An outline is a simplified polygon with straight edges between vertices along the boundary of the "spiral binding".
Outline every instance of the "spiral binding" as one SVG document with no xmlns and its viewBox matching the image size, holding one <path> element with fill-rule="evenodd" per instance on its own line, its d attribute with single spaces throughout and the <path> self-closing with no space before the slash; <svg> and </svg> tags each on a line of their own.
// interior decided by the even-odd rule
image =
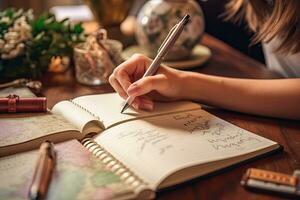
<svg viewBox="0 0 300 200">
<path fill-rule="evenodd" d="M 131 187 L 134 192 L 138 194 L 138 199 L 153 199 L 155 196 L 155 192 L 149 188 L 148 184 L 136 175 L 123 164 L 108 152 L 91 138 L 84 138 L 81 142 L 84 147 L 86 148 L 96 156 L 106 167 L 107 168 L 115 174 L 126 184 L 130 187 Z M 85 108 L 71 99 L 69 101 L 75 105 L 76 106 L 88 113 L 103 124 L 103 122 L 100 118 L 100 117 L 96 115 L 89 110 Z"/>
<path fill-rule="evenodd" d="M 75 102 L 71 99 L 69 101 L 73 104 L 86 112 L 98 120 L 103 124 L 103 122 L 100 118 L 100 117 L 96 115 L 89 110 L 79 104 Z"/>
<path fill-rule="evenodd" d="M 113 156 L 109 153 L 101 146 L 97 143 L 91 138 L 86 138 L 81 141 L 84 147 L 85 147 L 91 152 L 98 158 L 99 158 L 104 165 L 111 171 L 119 177 L 126 184 L 131 187 L 134 191 L 138 193 L 144 190 L 149 190 L 147 186 L 148 184 L 136 175 L 131 171 L 123 164 Z"/>
</svg>

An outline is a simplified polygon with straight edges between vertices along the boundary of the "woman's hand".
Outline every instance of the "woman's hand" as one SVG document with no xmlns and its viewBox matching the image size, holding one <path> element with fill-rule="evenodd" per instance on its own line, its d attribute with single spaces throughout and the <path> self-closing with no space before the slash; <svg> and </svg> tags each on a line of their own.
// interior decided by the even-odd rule
<svg viewBox="0 0 300 200">
<path fill-rule="evenodd" d="M 158 71 L 155 75 L 142 78 L 145 72 L 148 68 L 152 61 L 152 60 L 145 56 L 139 54 L 135 54 L 129 59 L 117 67 L 109 78 L 109 81 L 112 86 L 121 97 L 125 99 L 129 96 L 136 97 L 132 104 L 135 109 L 140 109 L 153 110 L 154 105 L 153 100 L 164 101 L 169 101 L 178 99 L 182 98 L 180 96 L 182 89 L 183 84 L 181 79 L 184 73 L 184 72 L 170 68 L 165 66 L 161 66 Z"/>
</svg>

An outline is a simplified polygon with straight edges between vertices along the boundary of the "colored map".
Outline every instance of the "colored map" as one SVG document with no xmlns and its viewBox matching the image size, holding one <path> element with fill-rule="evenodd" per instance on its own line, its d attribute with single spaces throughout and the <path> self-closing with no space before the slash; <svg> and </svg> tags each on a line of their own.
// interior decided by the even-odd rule
<svg viewBox="0 0 300 200">
<path fill-rule="evenodd" d="M 70 141 L 54 145 L 57 153 L 57 162 L 48 191 L 47 199 L 54 200 L 62 199 L 66 200 L 70 199 L 91 199 L 93 200 L 116 199 L 125 195 L 131 195 L 130 191 L 119 179 L 119 178 L 105 168 L 100 161 L 96 158 L 76 140 L 72 140 Z M 28 193 L 36 162 L 38 155 L 38 150 L 28 152 L 0 158 L 0 199 L 28 199 Z"/>
<path fill-rule="evenodd" d="M 58 115 L 54 115 L 50 113 L 46 113 L 28 114 L 17 113 L 12 115 L 6 114 L 0 115 L 0 147 L 19 143 L 24 142 L 52 134 L 71 130 L 76 131 L 76 128 L 69 123 L 62 117 Z"/>
</svg>

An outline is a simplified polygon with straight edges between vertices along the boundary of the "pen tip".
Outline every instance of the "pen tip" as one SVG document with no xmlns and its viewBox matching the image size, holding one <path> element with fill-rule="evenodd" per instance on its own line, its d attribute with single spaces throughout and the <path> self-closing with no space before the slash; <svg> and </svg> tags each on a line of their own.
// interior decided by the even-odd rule
<svg viewBox="0 0 300 200">
<path fill-rule="evenodd" d="M 182 19 L 184 20 L 184 24 L 187 24 L 189 22 L 190 16 L 188 13 L 187 15 L 184 15 L 186 16 Z"/>
<path fill-rule="evenodd" d="M 129 106 L 129 104 L 127 102 L 122 109 L 121 112 L 122 114 Z"/>
<path fill-rule="evenodd" d="M 29 193 L 29 199 L 32 200 L 37 200 L 41 199 L 41 195 L 37 192 L 33 192 L 35 193 Z"/>
</svg>

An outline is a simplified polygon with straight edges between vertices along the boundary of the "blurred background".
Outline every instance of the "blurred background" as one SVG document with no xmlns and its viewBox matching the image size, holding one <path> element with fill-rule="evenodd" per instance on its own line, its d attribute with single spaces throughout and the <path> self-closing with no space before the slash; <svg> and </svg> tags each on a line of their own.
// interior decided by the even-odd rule
<svg viewBox="0 0 300 200">
<path fill-rule="evenodd" d="M 201 7 L 204 13 L 205 19 L 205 32 L 212 35 L 228 44 L 234 48 L 251 57 L 257 60 L 262 63 L 264 63 L 264 59 L 261 46 L 260 44 L 250 46 L 250 42 L 252 35 L 247 29 L 244 22 L 238 24 L 234 24 L 230 22 L 224 22 L 220 16 L 224 11 L 224 6 L 227 2 L 223 0 L 197 0 L 197 2 Z M 65 6 L 84 5 L 94 1 L 72 0 L 45 0 L 41 1 L 31 0 L 0 0 L 0 8 L 2 9 L 12 7 L 27 9 L 32 8 L 35 15 L 39 15 L 49 10 L 54 7 L 63 6 L 62 8 L 65 8 Z M 136 0 L 132 4 L 132 6 L 130 2 L 130 10 L 129 16 L 135 16 L 143 5 L 148 0 Z M 94 20 L 89 18 L 88 14 L 84 13 L 82 17 L 86 20 Z M 119 0 L 119 2 L 129 2 L 128 0 Z M 118 0 L 111 0 L 113 2 L 118 2 Z M 68 12 L 69 15 L 72 15 L 72 12 Z M 127 38 L 131 36 L 126 35 Z M 108 2 L 109 0 L 104 0 Z M 59 10 L 61 14 L 61 10 L 59 9 Z"/>
</svg>

